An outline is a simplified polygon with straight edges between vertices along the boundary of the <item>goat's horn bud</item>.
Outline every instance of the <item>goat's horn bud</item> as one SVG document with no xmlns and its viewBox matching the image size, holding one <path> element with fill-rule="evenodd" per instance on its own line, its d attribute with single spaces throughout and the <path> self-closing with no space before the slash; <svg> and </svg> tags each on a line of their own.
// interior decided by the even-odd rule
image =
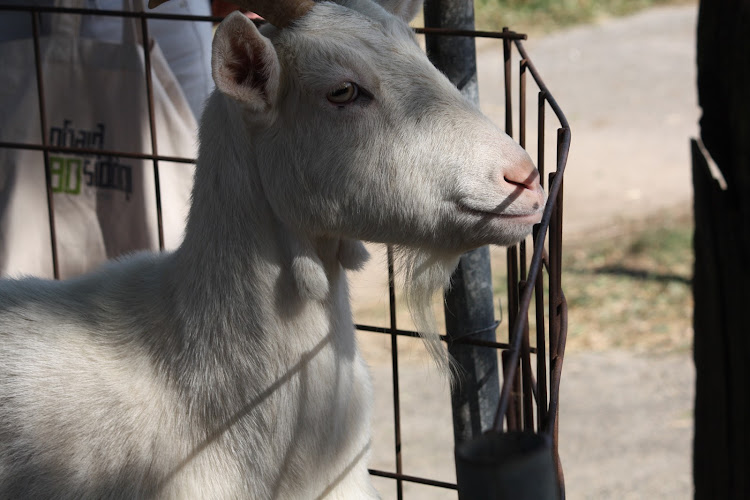
<svg viewBox="0 0 750 500">
<path fill-rule="evenodd" d="M 259 15 L 276 27 L 281 28 L 285 27 L 308 12 L 314 5 L 313 0 L 232 0 L 230 1 Z"/>
<path fill-rule="evenodd" d="M 230 0 L 230 2 L 256 13 L 275 26 L 281 28 L 285 27 L 295 20 L 300 18 L 314 6 L 313 0 Z M 152 9 L 164 3 L 169 0 L 149 0 L 148 6 Z"/>
</svg>

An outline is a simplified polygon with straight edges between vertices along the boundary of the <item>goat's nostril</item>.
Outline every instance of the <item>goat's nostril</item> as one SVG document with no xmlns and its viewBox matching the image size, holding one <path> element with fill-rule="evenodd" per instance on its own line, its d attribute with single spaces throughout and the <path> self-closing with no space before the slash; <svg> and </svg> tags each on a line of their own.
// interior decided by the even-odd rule
<svg viewBox="0 0 750 500">
<path fill-rule="evenodd" d="M 527 189 L 529 186 L 522 182 L 515 181 L 504 176 L 504 180 L 509 184 L 519 187 L 523 189 Z"/>
<path fill-rule="evenodd" d="M 524 189 L 535 190 L 539 183 L 539 174 L 535 171 L 530 174 L 524 176 L 520 175 L 515 175 L 511 177 L 507 175 L 503 177 L 505 182 L 511 185 Z"/>
</svg>

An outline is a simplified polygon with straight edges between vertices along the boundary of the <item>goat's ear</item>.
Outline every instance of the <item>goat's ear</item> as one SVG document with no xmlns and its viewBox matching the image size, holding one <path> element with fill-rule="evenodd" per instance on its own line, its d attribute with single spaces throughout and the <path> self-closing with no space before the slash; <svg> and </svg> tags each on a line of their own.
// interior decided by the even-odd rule
<svg viewBox="0 0 750 500">
<path fill-rule="evenodd" d="M 217 87 L 222 93 L 243 103 L 251 110 L 260 112 L 268 110 L 274 103 L 278 92 L 280 67 L 276 52 L 270 40 L 260 34 L 253 22 L 240 13 L 235 11 L 224 19 L 217 29 L 214 37 L 212 59 L 212 74 Z"/>
<path fill-rule="evenodd" d="M 422 8 L 424 0 L 376 0 L 385 10 L 407 22 L 409 22 L 414 19 L 421 8 Z"/>
</svg>

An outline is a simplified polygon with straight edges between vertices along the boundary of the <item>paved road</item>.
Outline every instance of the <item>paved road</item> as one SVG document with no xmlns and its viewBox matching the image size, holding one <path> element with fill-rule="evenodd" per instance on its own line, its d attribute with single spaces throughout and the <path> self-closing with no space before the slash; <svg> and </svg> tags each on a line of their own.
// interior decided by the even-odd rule
<svg viewBox="0 0 750 500">
<path fill-rule="evenodd" d="M 570 121 L 572 132 L 572 146 L 566 178 L 565 227 L 569 236 L 610 225 L 619 220 L 641 217 L 662 209 L 687 204 L 691 201 L 689 138 L 696 135 L 699 112 L 696 95 L 695 38 L 697 7 L 669 7 L 653 9 L 632 16 L 561 32 L 525 43 L 530 56 Z M 504 123 L 503 96 L 493 88 L 494 82 L 502 82 L 502 61 L 499 55 L 499 45 L 483 44 L 479 59 L 480 98 L 482 109 L 498 123 Z M 532 112 L 529 120 L 536 125 L 536 117 Z M 530 92 L 530 100 L 537 98 Z"/>
<path fill-rule="evenodd" d="M 617 226 L 617 221 L 643 217 L 659 210 L 677 206 L 688 209 L 691 199 L 688 139 L 696 133 L 699 114 L 695 99 L 694 36 L 697 7 L 672 7 L 654 9 L 626 18 L 568 30 L 525 43 L 529 53 L 570 120 L 573 133 L 573 146 L 566 178 L 565 222 L 567 239 Z M 691 497 L 690 461 L 692 433 L 693 366 L 688 353 L 656 357 L 633 352 L 613 351 L 596 353 L 568 353 L 562 387 L 560 443 L 569 499 L 686 499 Z M 454 480 L 449 402 L 447 389 L 407 340 L 401 370 L 404 472 L 449 481 Z M 390 368 L 382 354 L 386 349 L 365 341 L 377 390 L 375 407 L 374 466 L 393 471 L 393 441 Z M 502 81 L 500 46 L 482 43 L 479 58 L 480 95 L 483 109 L 498 123 L 503 123 L 502 95 L 492 85 Z M 352 276 L 355 307 L 385 308 L 387 297 L 374 298 L 371 290 L 384 287 L 380 256 L 369 269 Z M 408 486 L 405 499 L 456 498 L 455 494 L 423 486 Z M 384 498 L 396 498 L 392 481 L 378 479 L 377 484 Z"/>
<path fill-rule="evenodd" d="M 675 354 L 654 356 L 622 351 L 568 353 L 566 358 L 561 390 L 560 453 L 565 473 L 567 498 L 574 500 L 692 499 L 691 458 L 694 369 L 687 354 Z M 405 474 L 455 482 L 449 391 L 446 386 L 437 380 L 426 360 L 412 360 L 401 365 L 400 375 L 402 416 L 402 458 Z M 392 394 L 391 368 L 382 362 L 371 366 L 376 386 L 373 467 L 385 470 L 394 470 Z M 406 483 L 404 494 L 406 500 L 456 500 L 455 492 Z M 396 498 L 393 480 L 378 479 L 376 484 L 384 499 Z M 401 354 L 407 357 L 416 350 L 408 345 Z"/>
</svg>

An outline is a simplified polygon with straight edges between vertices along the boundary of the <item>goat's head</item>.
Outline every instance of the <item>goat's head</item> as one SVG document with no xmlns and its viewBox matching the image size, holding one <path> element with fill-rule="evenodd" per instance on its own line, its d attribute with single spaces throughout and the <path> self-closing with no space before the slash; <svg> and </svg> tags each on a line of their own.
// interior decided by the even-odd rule
<svg viewBox="0 0 750 500">
<path fill-rule="evenodd" d="M 421 5 L 421 0 L 343 0 L 315 3 L 310 0 L 241 0 L 237 2 L 265 17 L 271 24 L 259 31 L 251 21 L 239 14 L 228 15 L 216 32 L 213 53 L 213 73 L 217 88 L 241 109 L 259 157 L 261 183 L 275 214 L 287 225 L 309 236 L 328 235 L 395 244 L 407 249 L 407 283 L 415 310 L 424 307 L 431 291 L 442 286 L 461 252 L 487 244 L 511 245 L 526 236 L 540 219 L 545 201 L 536 170 L 526 152 L 478 111 L 428 60 L 407 23 Z"/>
<path fill-rule="evenodd" d="M 538 174 L 526 152 L 490 122 L 428 61 L 405 21 L 368 0 L 313 3 L 306 0 L 293 5 L 297 19 L 277 19 L 280 2 L 274 2 L 274 23 L 290 25 L 280 29 L 269 28 L 263 36 L 248 19 L 238 14 L 229 16 L 218 29 L 214 46 L 213 71 L 218 89 L 248 109 L 246 121 L 253 131 L 262 162 L 274 168 L 261 169 L 264 188 L 278 217 L 288 224 L 310 234 L 333 234 L 367 240 L 460 252 L 486 244 L 511 244 L 525 236 L 539 219 L 545 198 L 538 181 Z M 385 7 L 400 8 L 404 2 L 391 2 Z"/>
</svg>

